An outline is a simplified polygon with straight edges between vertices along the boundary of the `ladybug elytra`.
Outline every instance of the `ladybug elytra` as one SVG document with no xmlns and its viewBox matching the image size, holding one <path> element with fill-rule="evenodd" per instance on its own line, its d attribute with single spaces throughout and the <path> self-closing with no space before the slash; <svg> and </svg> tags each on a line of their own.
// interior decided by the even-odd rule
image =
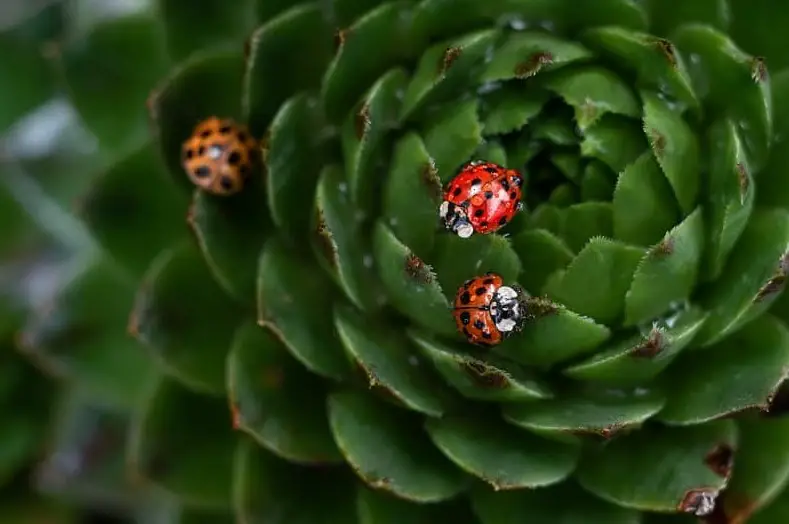
<svg viewBox="0 0 789 524">
<path fill-rule="evenodd" d="M 457 291 L 454 303 L 453 314 L 458 329 L 470 343 L 481 346 L 494 346 L 522 329 L 525 318 L 526 307 L 524 302 L 525 292 L 517 286 L 505 286 L 502 277 L 494 273 L 490 273 L 467 280 Z"/>
<path fill-rule="evenodd" d="M 465 165 L 457 175 L 447 184 L 439 211 L 439 216 L 445 228 L 463 238 L 469 238 L 473 233 L 484 234 L 492 233 L 503 227 L 513 219 L 517 212 L 523 209 L 522 194 L 523 177 L 516 170 L 508 169 L 493 163 L 475 161 Z"/>
</svg>

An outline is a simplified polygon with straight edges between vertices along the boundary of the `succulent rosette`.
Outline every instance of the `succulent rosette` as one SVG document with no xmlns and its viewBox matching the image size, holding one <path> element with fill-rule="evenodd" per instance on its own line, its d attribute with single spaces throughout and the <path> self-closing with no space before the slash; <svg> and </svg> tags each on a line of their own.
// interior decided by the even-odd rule
<svg viewBox="0 0 789 524">
<path fill-rule="evenodd" d="M 80 213 L 103 253 L 73 281 L 53 309 L 75 325 L 93 325 L 91 336 L 69 341 L 73 378 L 99 398 L 108 398 L 123 425 L 128 469 L 181 509 L 166 522 L 382 523 L 386 522 L 539 523 L 780 522 L 789 512 L 789 425 L 782 415 L 781 387 L 789 365 L 789 313 L 784 296 L 789 238 L 785 135 L 789 130 L 789 55 L 774 41 L 778 10 L 709 0 L 675 5 L 656 1 L 468 0 L 285 2 L 157 1 L 152 9 L 100 24 L 59 48 L 58 63 L 73 103 L 108 157 L 108 166 L 80 203 Z M 443 189 L 469 161 L 487 161 L 522 173 L 524 210 L 496 233 L 462 237 L 443 230 L 438 215 Z M 259 143 L 259 161 L 239 192 L 220 196 L 197 186 L 184 169 L 184 145 L 201 122 L 213 117 L 243 124 Z M 469 345 L 451 317 L 456 291 L 466 280 L 491 272 L 526 291 L 524 329 L 489 349 Z M 754 21 L 763 22 L 773 38 L 760 37 Z"/>
</svg>

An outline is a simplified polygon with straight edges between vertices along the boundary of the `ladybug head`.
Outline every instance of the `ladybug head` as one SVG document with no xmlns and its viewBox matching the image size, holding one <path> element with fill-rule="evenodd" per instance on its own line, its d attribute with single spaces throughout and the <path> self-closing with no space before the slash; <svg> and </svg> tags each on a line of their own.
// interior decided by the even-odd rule
<svg viewBox="0 0 789 524">
<path fill-rule="evenodd" d="M 446 229 L 453 232 L 462 238 L 468 238 L 473 235 L 474 229 L 468 219 L 465 209 L 445 200 L 442 203 L 439 209 L 439 216 L 442 221 Z"/>
<path fill-rule="evenodd" d="M 521 330 L 523 325 L 524 317 L 522 293 L 518 288 L 506 286 L 502 286 L 496 290 L 490 304 L 490 314 L 497 328 L 505 336 Z"/>
</svg>

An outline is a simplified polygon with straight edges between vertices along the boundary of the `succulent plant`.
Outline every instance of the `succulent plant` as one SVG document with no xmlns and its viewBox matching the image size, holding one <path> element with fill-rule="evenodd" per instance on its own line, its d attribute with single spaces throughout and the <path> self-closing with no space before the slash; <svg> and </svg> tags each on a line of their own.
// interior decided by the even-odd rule
<svg viewBox="0 0 789 524">
<path fill-rule="evenodd" d="M 386 522 L 543 523 L 779 522 L 789 514 L 789 422 L 781 416 L 789 355 L 789 308 L 784 292 L 789 242 L 789 197 L 784 180 L 789 111 L 789 58 L 779 38 L 783 13 L 767 2 L 601 0 L 597 2 L 464 0 L 287 2 L 159 0 L 149 9 L 98 24 L 51 49 L 74 107 L 99 142 L 103 173 L 79 203 L 78 213 L 102 249 L 28 331 L 40 344 L 36 355 L 64 361 L 87 406 L 104 406 L 131 475 L 164 495 L 167 505 L 155 509 L 164 522 L 382 523 Z M 438 228 L 442 186 L 472 159 L 493 162 L 523 173 L 526 210 L 495 234 L 459 238 Z M 213 117 L 243 124 L 260 143 L 261 161 L 235 195 L 214 195 L 195 185 L 183 167 L 182 148 L 200 122 Z M 492 348 L 473 347 L 459 334 L 452 317 L 453 298 L 464 281 L 488 271 L 526 290 L 529 318 L 523 330 Z"/>
</svg>

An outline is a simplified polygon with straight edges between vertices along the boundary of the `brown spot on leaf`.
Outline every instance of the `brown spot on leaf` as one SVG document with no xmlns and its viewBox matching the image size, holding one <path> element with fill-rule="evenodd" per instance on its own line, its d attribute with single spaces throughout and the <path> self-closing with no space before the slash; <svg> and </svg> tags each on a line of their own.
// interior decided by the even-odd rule
<svg viewBox="0 0 789 524">
<path fill-rule="evenodd" d="M 677 67 L 677 62 L 676 53 L 674 45 L 669 41 L 665 39 L 659 39 L 655 42 L 657 47 L 672 67 Z"/>
<path fill-rule="evenodd" d="M 423 285 L 427 285 L 433 282 L 434 278 L 434 275 L 431 267 L 423 262 L 420 258 L 413 253 L 411 253 L 405 257 L 404 267 L 405 273 L 408 278 Z"/>
<path fill-rule="evenodd" d="M 505 389 L 509 387 L 510 383 L 510 378 L 508 374 L 497 368 L 490 366 L 479 360 L 475 359 L 466 359 L 461 362 L 461 367 L 476 384 L 484 388 L 497 389 Z"/>
<path fill-rule="evenodd" d="M 747 194 L 750 184 L 750 180 L 746 168 L 743 163 L 739 162 L 736 164 L 736 168 L 740 193 L 740 197 L 741 203 L 743 203 Z"/>
<path fill-rule="evenodd" d="M 322 210 L 316 209 L 316 217 L 315 238 L 318 246 L 326 261 L 330 264 L 332 268 L 336 268 L 338 264 L 338 250 L 332 234 L 325 220 Z"/>
<path fill-rule="evenodd" d="M 644 338 L 640 344 L 634 347 L 629 356 L 640 358 L 654 358 L 664 349 L 667 341 L 664 332 L 654 327 L 650 332 L 648 336 Z"/>
<path fill-rule="evenodd" d="M 766 82 L 768 75 L 767 67 L 765 61 L 763 57 L 753 57 L 751 61 L 751 76 L 754 82 Z"/>
<path fill-rule="evenodd" d="M 651 255 L 655 257 L 660 257 L 667 256 L 673 254 L 675 246 L 675 241 L 673 237 L 666 237 L 659 242 L 659 243 L 655 245 L 651 251 Z"/>
<path fill-rule="evenodd" d="M 730 477 L 734 459 L 734 451 L 731 445 L 727 443 L 718 443 L 713 449 L 709 451 L 704 460 L 705 464 L 716 474 L 721 477 L 727 479 Z"/>
<path fill-rule="evenodd" d="M 357 139 L 361 141 L 367 133 L 371 124 L 369 103 L 366 102 L 355 115 L 355 130 Z"/>
<path fill-rule="evenodd" d="M 236 430 L 240 430 L 242 423 L 242 416 L 240 410 L 235 402 L 231 402 L 229 406 L 230 408 L 232 429 Z"/>
<path fill-rule="evenodd" d="M 650 127 L 645 130 L 649 138 L 649 141 L 654 152 L 657 157 L 661 157 L 664 155 L 666 146 L 666 137 L 656 129 Z"/>
<path fill-rule="evenodd" d="M 533 76 L 541 70 L 543 66 L 552 64 L 554 60 L 552 53 L 545 51 L 532 54 L 525 60 L 517 64 L 514 72 L 517 78 L 522 79 Z"/>
<path fill-rule="evenodd" d="M 445 51 L 440 60 L 439 65 L 439 75 L 445 75 L 449 69 L 462 54 L 462 48 L 458 47 L 448 47 Z"/>
<path fill-rule="evenodd" d="M 754 299 L 754 303 L 758 303 L 775 296 L 785 288 L 786 283 L 789 272 L 789 253 L 785 253 L 780 259 L 774 274 L 759 290 Z"/>
<path fill-rule="evenodd" d="M 679 504 L 677 508 L 679 512 L 692 514 L 701 517 L 706 516 L 712 513 L 716 505 L 716 501 L 719 491 L 715 488 L 699 488 L 688 490 Z"/>
<path fill-rule="evenodd" d="M 346 42 L 349 35 L 349 29 L 338 29 L 334 35 L 334 40 L 335 50 L 339 50 Z"/>
</svg>

